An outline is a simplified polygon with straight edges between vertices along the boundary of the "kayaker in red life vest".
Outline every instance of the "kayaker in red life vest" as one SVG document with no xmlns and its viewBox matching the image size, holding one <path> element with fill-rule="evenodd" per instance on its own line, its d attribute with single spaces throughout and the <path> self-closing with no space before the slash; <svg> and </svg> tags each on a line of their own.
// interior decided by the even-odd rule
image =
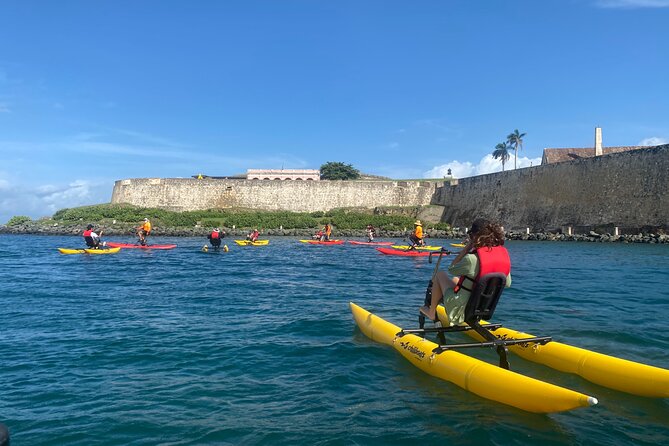
<svg viewBox="0 0 669 446">
<path fill-rule="evenodd" d="M 225 237 L 225 232 L 220 230 L 220 228 L 214 228 L 211 233 L 207 237 L 209 240 L 212 246 L 216 249 L 220 248 L 222 238 Z"/>
<path fill-rule="evenodd" d="M 259 232 L 258 229 L 254 229 L 254 230 L 250 232 L 247 236 L 247 240 L 252 241 L 250 242 L 255 242 L 257 241 L 259 236 Z"/>
<path fill-rule="evenodd" d="M 330 224 L 326 223 L 322 231 L 320 241 L 330 241 L 331 231 L 332 229 Z"/>
<path fill-rule="evenodd" d="M 469 239 L 466 247 L 461 250 L 448 267 L 448 271 L 454 278 L 450 278 L 444 271 L 438 271 L 433 282 L 431 306 L 424 306 L 419 309 L 429 320 L 436 320 L 436 307 L 442 299 L 450 325 L 456 325 L 464 322 L 464 312 L 475 282 L 483 270 L 485 273 L 498 272 L 506 274 L 506 287 L 511 287 L 511 278 L 510 273 L 511 265 L 508 252 L 504 246 L 504 232 L 499 224 L 483 219 L 475 219 L 469 231 Z"/>
<path fill-rule="evenodd" d="M 86 229 L 82 234 L 85 242 L 88 247 L 95 249 L 99 249 L 107 244 L 103 242 L 101 240 L 102 233 L 102 229 L 99 234 L 94 231 L 94 227 L 92 224 L 88 224 Z"/>
</svg>

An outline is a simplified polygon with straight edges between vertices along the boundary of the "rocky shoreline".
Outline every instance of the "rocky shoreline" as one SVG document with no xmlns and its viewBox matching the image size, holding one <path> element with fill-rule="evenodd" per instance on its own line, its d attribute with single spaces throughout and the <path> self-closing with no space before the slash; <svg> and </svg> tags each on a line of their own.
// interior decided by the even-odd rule
<svg viewBox="0 0 669 446">
<path fill-rule="evenodd" d="M 601 234 L 591 231 L 587 234 L 574 234 L 570 235 L 559 233 L 532 233 L 528 234 L 524 233 L 507 232 L 505 237 L 509 240 L 555 241 L 576 242 L 606 242 L 629 243 L 669 244 L 669 235 L 663 234 L 646 233 L 613 235 L 609 234 Z"/>
<path fill-rule="evenodd" d="M 591 231 L 587 234 L 537 233 L 531 233 L 508 231 L 505 236 L 509 240 L 551 241 L 578 242 L 605 242 L 628 243 L 669 244 L 669 235 L 665 234 L 645 233 L 616 235 L 606 234 L 601 234 Z M 0 225 L 0 234 L 59 235 L 80 235 L 86 227 L 81 224 L 67 224 L 55 223 L 48 225 L 32 221 L 13 226 Z M 181 237 L 205 237 L 209 234 L 210 228 L 196 226 L 191 228 L 173 228 L 156 226 L 154 230 L 154 236 Z M 314 228 L 298 229 L 266 229 L 261 231 L 262 236 L 277 236 L 310 237 L 318 230 Z M 102 228 L 105 236 L 123 236 L 134 235 L 135 230 L 133 225 L 125 224 L 117 224 Z M 460 231 L 454 231 L 432 230 L 428 228 L 425 233 L 427 238 L 453 239 L 460 240 L 465 238 L 466 234 Z M 366 230 L 338 230 L 334 228 L 334 237 L 341 238 L 351 237 L 366 238 Z M 410 234 L 406 231 L 391 231 L 377 230 L 377 238 L 406 238 Z M 244 237 L 249 231 L 245 229 L 223 228 L 228 237 Z"/>
</svg>

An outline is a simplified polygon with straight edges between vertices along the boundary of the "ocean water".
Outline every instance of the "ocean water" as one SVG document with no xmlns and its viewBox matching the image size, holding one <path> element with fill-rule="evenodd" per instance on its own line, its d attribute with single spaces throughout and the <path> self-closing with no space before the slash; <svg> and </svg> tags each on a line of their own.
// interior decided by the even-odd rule
<svg viewBox="0 0 669 446">
<path fill-rule="evenodd" d="M 267 247 L 238 247 L 228 239 L 229 253 L 200 253 L 205 238 L 154 238 L 154 242 L 179 244 L 171 251 L 122 250 L 119 254 L 102 256 L 60 255 L 56 247 L 80 247 L 80 237 L 0 235 L 0 421 L 9 427 L 13 445 L 296 445 L 469 445 L 669 444 L 669 401 L 632 396 L 592 384 L 575 375 L 558 372 L 511 355 L 511 369 L 597 397 L 600 405 L 552 415 L 532 414 L 482 398 L 420 371 L 389 347 L 372 342 L 357 330 L 347 305 L 350 300 L 402 327 L 417 326 L 417 313 L 434 266 L 424 258 L 387 257 L 368 246 L 307 246 L 292 238 L 273 238 Z M 494 321 L 537 335 L 552 335 L 555 340 L 669 369 L 669 246 L 508 241 L 513 264 L 513 287 L 506 291 L 497 309 Z M 496 364 L 494 351 L 478 349 L 466 352 Z"/>
</svg>

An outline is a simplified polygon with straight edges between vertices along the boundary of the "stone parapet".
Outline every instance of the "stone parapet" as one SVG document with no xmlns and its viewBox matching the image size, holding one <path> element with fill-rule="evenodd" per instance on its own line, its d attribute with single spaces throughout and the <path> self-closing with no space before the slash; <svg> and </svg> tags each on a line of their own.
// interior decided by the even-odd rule
<svg viewBox="0 0 669 446">
<path fill-rule="evenodd" d="M 174 211 L 186 211 L 210 209 L 245 208 L 264 210 L 282 210 L 298 212 L 328 211 L 337 208 L 373 208 L 379 206 L 422 206 L 429 205 L 436 188 L 437 183 L 425 181 L 292 181 L 176 178 L 158 179 L 139 178 L 119 180 L 115 182 L 111 202 L 166 209 Z"/>
<path fill-rule="evenodd" d="M 446 207 L 441 220 L 455 227 L 467 227 L 473 219 L 480 216 L 497 220 L 508 230 L 520 230 L 532 232 L 559 231 L 566 227 L 583 228 L 623 228 L 624 232 L 635 231 L 649 231 L 655 228 L 667 229 L 669 225 L 669 145 L 654 147 L 561 163 L 551 164 L 461 179 L 455 184 L 438 187 L 432 203 Z"/>
</svg>

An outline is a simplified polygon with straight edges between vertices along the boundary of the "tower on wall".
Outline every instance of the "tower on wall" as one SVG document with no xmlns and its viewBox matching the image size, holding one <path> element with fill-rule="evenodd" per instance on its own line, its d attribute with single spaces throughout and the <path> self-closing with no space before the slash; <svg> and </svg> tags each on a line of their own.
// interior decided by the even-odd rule
<svg viewBox="0 0 669 446">
<path fill-rule="evenodd" d="M 596 127 L 595 130 L 595 156 L 600 156 L 603 154 L 602 145 L 602 131 L 601 127 Z"/>
</svg>

